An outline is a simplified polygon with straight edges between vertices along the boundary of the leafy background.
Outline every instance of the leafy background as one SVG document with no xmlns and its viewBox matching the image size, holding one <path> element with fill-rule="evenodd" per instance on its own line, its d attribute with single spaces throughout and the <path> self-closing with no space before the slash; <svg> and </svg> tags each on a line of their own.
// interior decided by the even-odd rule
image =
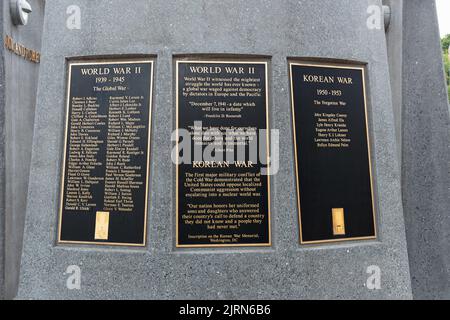
<svg viewBox="0 0 450 320">
<path fill-rule="evenodd" d="M 450 38 L 450 34 L 448 34 L 441 40 L 443 52 L 444 65 L 448 89 L 449 101 L 450 103 L 450 63 L 449 54 Z"/>
</svg>

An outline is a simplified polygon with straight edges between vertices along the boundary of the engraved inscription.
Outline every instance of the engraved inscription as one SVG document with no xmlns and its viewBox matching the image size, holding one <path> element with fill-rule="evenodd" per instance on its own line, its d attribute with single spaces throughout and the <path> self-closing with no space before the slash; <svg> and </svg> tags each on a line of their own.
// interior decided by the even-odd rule
<svg viewBox="0 0 450 320">
<path fill-rule="evenodd" d="M 290 70 L 294 135 L 300 230 L 300 241 L 304 244 L 350 240 L 372 239 L 376 238 L 375 211 L 373 201 L 373 196 L 365 89 L 364 66 L 344 66 L 315 63 L 290 62 Z"/>
<path fill-rule="evenodd" d="M 261 174 L 261 163 L 249 156 L 250 145 L 259 139 L 259 145 L 267 145 L 267 135 L 257 136 L 260 129 L 268 129 L 267 90 L 267 64 L 263 62 L 203 61 L 177 61 L 177 118 L 178 128 L 188 133 L 193 157 L 191 162 L 178 165 L 177 174 L 177 247 L 200 246 L 231 246 L 270 245 L 269 176 Z M 243 158 L 236 157 L 238 149 L 245 150 Z M 211 159 L 201 157 L 206 154 L 211 155 Z M 268 152 L 265 148 L 261 153 Z"/>
<path fill-rule="evenodd" d="M 91 243 L 125 245 L 144 245 L 147 213 L 148 175 L 151 91 L 153 61 L 139 61 L 83 62 L 69 64 L 69 85 L 64 167 L 61 200 L 59 243 Z"/>
</svg>

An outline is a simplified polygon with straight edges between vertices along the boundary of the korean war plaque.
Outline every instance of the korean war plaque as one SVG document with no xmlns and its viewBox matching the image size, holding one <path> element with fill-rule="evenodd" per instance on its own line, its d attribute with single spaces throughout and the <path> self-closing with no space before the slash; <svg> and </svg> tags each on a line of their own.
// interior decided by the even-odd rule
<svg viewBox="0 0 450 320">
<path fill-rule="evenodd" d="M 268 162 L 269 153 L 268 148 L 268 103 L 267 62 L 223 60 L 219 61 L 191 61 L 177 60 L 176 65 L 176 103 L 178 136 L 177 153 L 182 160 L 177 164 L 176 177 L 176 227 L 176 247 L 271 246 L 270 226 L 270 190 L 269 175 L 264 172 L 264 167 Z"/>
<path fill-rule="evenodd" d="M 151 111 L 152 95 L 153 61 L 133 59 L 128 61 L 122 60 L 71 62 L 69 68 L 65 145 L 61 192 L 58 243 L 100 244 L 109 245 L 145 246 L 149 173 Z"/>
<path fill-rule="evenodd" d="M 300 63 L 290 62 L 290 72 L 295 149 L 297 188 L 300 228 L 300 240 L 303 244 L 351 240 L 372 239 L 376 238 L 375 214 L 372 182 L 365 85 L 364 67 Z"/>
</svg>

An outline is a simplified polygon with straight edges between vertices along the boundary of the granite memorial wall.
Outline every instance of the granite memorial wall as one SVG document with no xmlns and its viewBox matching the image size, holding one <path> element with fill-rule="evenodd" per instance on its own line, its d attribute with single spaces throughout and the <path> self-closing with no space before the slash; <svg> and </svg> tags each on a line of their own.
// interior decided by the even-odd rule
<svg viewBox="0 0 450 320">
<path fill-rule="evenodd" d="M 395 39 L 423 39 L 404 28 L 417 12 L 432 18 L 422 38 L 436 34 L 434 1 L 351 1 L 351 10 L 348 1 L 189 1 L 135 0 L 131 9 L 129 1 L 47 0 L 35 113 L 29 181 L 26 190 L 26 217 L 23 241 L 21 267 L 16 266 L 17 278 L 5 276 L 12 283 L 8 298 L 15 296 L 15 284 L 20 299 L 317 299 L 336 298 L 373 299 L 448 298 L 448 245 L 444 228 L 448 222 L 448 176 L 445 172 L 445 143 L 428 145 L 412 133 L 417 126 L 425 133 L 439 132 L 444 142 L 448 131 L 448 106 L 426 95 L 411 102 L 412 90 L 423 91 L 429 78 L 436 79 L 435 88 L 441 89 L 438 68 L 416 82 L 418 70 L 405 68 L 405 62 L 418 61 L 416 68 L 428 66 L 412 42 L 402 43 Z M 429 275 L 423 272 L 420 252 L 430 250 L 417 232 L 420 228 L 431 231 L 433 245 L 428 265 Z M 423 160 L 412 144 L 414 140 L 435 155 L 428 171 L 419 165 Z M 438 205 L 430 205 L 418 214 L 412 193 L 420 191 L 424 199 L 437 199 Z M 410 117 L 404 113 L 421 109 L 438 122 L 438 129 L 427 127 L 420 116 Z M 408 180 L 411 173 L 435 177 L 430 186 Z M 435 109 L 422 109 L 428 101 Z"/>
<path fill-rule="evenodd" d="M 353 10 L 346 10 L 340 1 L 322 1 L 319 11 L 316 3 L 254 1 L 221 2 L 135 1 L 140 10 L 121 10 L 128 2 L 48 1 L 43 46 L 47 59 L 42 63 L 37 107 L 19 298 L 353 298 L 411 298 L 411 294 L 400 190 L 396 148 L 384 28 L 368 28 L 368 4 L 381 9 L 381 2 L 355 2 Z M 66 9 L 73 4 L 79 7 L 81 28 L 68 30 Z M 367 284 L 373 265 L 383 271 L 383 287 L 372 291 Z M 79 290 L 67 283 L 80 273 Z"/>
</svg>

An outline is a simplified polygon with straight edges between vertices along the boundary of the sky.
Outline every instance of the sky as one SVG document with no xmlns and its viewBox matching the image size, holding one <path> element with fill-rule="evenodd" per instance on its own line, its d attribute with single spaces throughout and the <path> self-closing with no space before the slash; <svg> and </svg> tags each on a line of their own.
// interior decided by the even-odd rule
<svg viewBox="0 0 450 320">
<path fill-rule="evenodd" d="M 445 36 L 446 34 L 450 34 L 450 0 L 436 0 L 439 20 L 440 29 L 441 37 Z"/>
</svg>

